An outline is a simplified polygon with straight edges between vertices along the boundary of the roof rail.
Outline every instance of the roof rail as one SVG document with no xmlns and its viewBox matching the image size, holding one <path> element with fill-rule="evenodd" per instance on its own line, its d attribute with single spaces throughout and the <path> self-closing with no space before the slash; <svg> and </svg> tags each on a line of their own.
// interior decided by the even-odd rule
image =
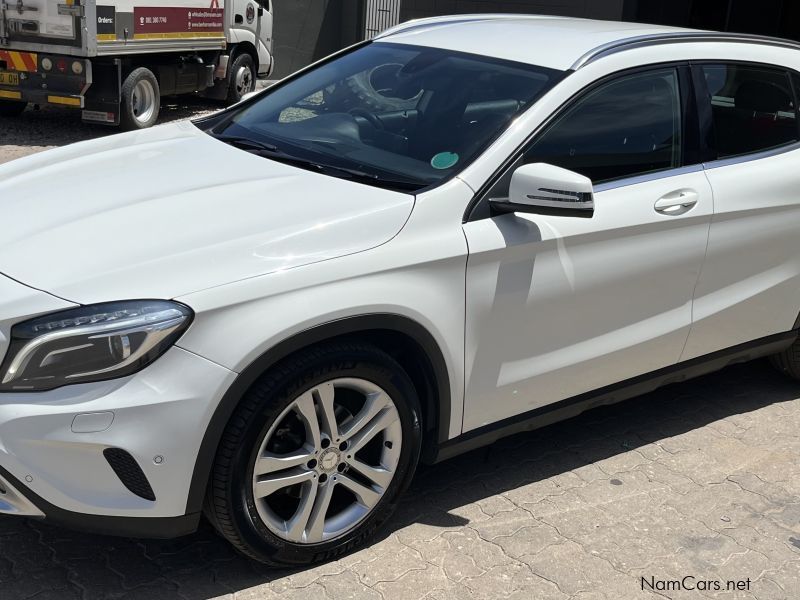
<svg viewBox="0 0 800 600">
<path fill-rule="evenodd" d="M 509 20 L 536 20 L 555 19 L 559 17 L 552 15 L 527 15 L 499 13 L 473 13 L 471 14 L 449 15 L 416 19 L 408 21 L 394 26 L 376 35 L 373 39 L 378 39 L 405 32 L 432 27 L 450 25 L 458 23 Z"/>
<path fill-rule="evenodd" d="M 767 45 L 800 50 L 800 42 L 786 39 L 750 34 L 719 32 L 689 31 L 675 31 L 662 33 L 643 35 L 610 42 L 597 47 L 581 56 L 570 68 L 573 72 L 601 58 L 631 49 L 657 45 L 688 42 L 720 42 L 743 43 Z"/>
</svg>

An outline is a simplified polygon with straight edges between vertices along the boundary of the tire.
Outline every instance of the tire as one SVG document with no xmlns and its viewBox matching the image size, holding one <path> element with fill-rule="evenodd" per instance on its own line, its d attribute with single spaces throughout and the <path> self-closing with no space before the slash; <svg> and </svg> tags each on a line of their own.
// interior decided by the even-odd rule
<svg viewBox="0 0 800 600">
<path fill-rule="evenodd" d="M 333 559 L 366 544 L 394 511 L 398 496 L 406 489 L 415 471 L 421 447 L 420 405 L 413 383 L 396 360 L 372 345 L 354 342 L 325 344 L 299 354 L 269 371 L 246 393 L 225 430 L 214 463 L 204 509 L 208 520 L 240 553 L 270 566 L 295 567 Z M 329 428 L 323 414 L 324 399 L 336 407 L 336 429 Z M 313 426 L 302 415 L 318 419 L 320 444 L 313 444 Z M 365 464 L 381 468 L 372 471 L 373 483 L 361 474 Z M 288 467 L 268 456 L 297 457 Z M 330 431 L 342 441 L 324 445 Z M 277 479 L 303 482 L 281 487 Z M 261 470 L 265 475 L 254 474 L 258 457 Z"/>
<path fill-rule="evenodd" d="M 794 342 L 792 346 L 777 354 L 770 356 L 770 362 L 777 370 L 794 379 L 800 380 L 800 340 Z"/>
<path fill-rule="evenodd" d="M 158 118 L 160 110 L 160 90 L 158 82 L 153 72 L 146 68 L 140 67 L 133 70 L 125 79 L 122 86 L 120 114 L 120 129 L 127 131 L 149 128 L 155 124 Z"/>
<path fill-rule="evenodd" d="M 257 75 L 255 62 L 250 54 L 244 52 L 237 55 L 230 67 L 229 71 L 227 97 L 226 104 L 231 105 L 241 101 L 244 95 L 256 89 L 256 79 Z"/>
<path fill-rule="evenodd" d="M 383 112 L 405 110 L 411 110 L 417 107 L 420 97 L 421 91 L 410 98 L 398 98 L 382 94 L 379 88 L 383 71 L 390 74 L 403 66 L 390 64 L 380 66 L 363 73 L 359 73 L 347 79 L 344 86 L 333 92 L 333 100 L 347 106 L 353 106 L 376 112 Z"/>
<path fill-rule="evenodd" d="M 22 114 L 22 113 L 26 108 L 28 103 L 23 101 L 4 100 L 0 100 L 0 117 L 16 117 Z"/>
</svg>

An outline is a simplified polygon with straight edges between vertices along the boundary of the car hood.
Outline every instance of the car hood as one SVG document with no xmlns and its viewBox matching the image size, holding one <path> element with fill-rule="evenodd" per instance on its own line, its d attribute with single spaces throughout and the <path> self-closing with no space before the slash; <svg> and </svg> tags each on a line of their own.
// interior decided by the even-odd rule
<svg viewBox="0 0 800 600">
<path fill-rule="evenodd" d="M 400 231 L 413 209 L 414 196 L 330 177 L 262 158 L 220 142 L 187 122 L 83 142 L 14 161 L 0 167 L 0 273 L 65 299 L 81 303 L 131 298 L 170 298 L 227 283 L 364 251 L 387 242 Z"/>
</svg>

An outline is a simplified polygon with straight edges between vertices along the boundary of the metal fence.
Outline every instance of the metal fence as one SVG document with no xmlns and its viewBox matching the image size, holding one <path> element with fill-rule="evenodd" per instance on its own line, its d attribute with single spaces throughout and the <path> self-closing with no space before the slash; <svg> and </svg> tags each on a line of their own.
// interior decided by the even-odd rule
<svg viewBox="0 0 800 600">
<path fill-rule="evenodd" d="M 365 23 L 365 39 L 370 39 L 379 33 L 399 23 L 400 17 L 401 0 L 366 0 Z"/>
</svg>

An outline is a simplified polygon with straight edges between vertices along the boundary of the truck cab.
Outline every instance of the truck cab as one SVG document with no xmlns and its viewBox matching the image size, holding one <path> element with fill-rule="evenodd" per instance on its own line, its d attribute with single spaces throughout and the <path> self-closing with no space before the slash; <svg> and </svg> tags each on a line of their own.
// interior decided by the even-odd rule
<svg viewBox="0 0 800 600">
<path fill-rule="evenodd" d="M 258 76 L 266 76 L 272 71 L 272 41 L 273 17 L 270 11 L 270 0 L 230 0 L 233 7 L 231 14 L 232 21 L 227 33 L 227 39 L 230 44 L 248 43 L 257 49 L 258 61 Z"/>
</svg>

